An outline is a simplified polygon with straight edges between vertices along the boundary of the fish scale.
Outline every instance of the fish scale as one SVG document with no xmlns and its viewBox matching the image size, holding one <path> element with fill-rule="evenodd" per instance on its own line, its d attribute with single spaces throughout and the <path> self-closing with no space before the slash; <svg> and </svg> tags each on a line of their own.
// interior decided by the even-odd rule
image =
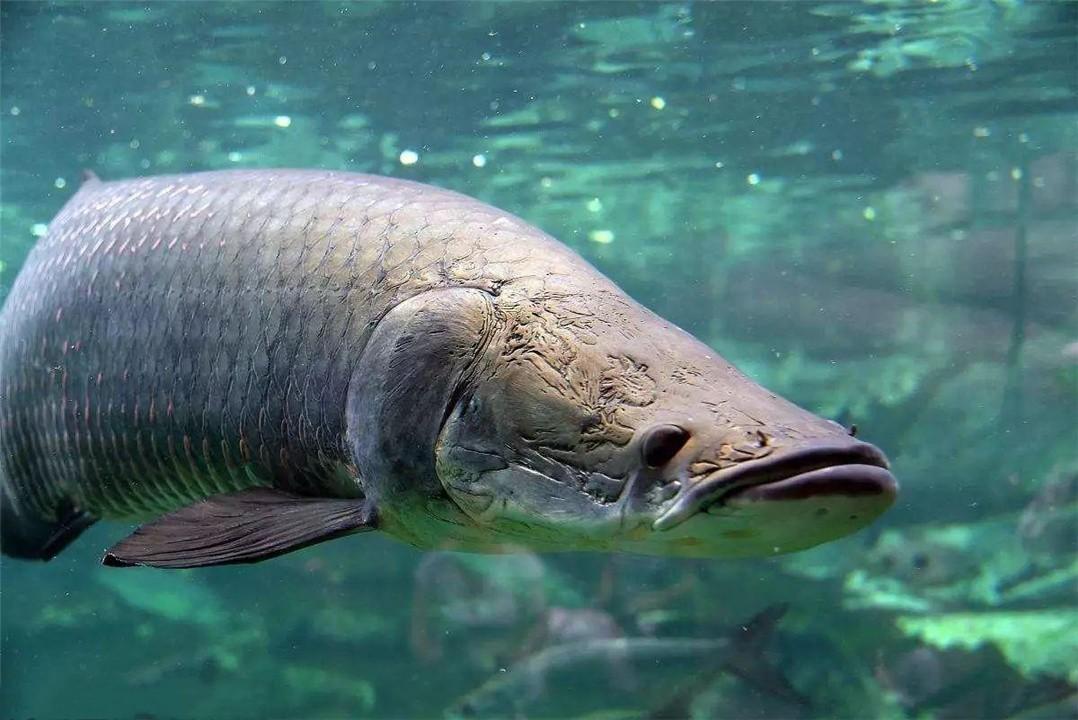
<svg viewBox="0 0 1078 720">
<path fill-rule="evenodd" d="M 496 251 L 506 234 L 475 232 L 505 216 L 455 193 L 382 178 L 309 171 L 230 171 L 115 182 L 88 181 L 64 208 L 31 253 L 8 298 L 0 338 L 0 448 L 0 475 L 26 509 L 53 520 L 64 498 L 99 517 L 143 519 L 215 494 L 260 484 L 309 493 L 336 487 L 349 460 L 344 449 L 344 403 L 351 371 L 377 318 L 402 298 L 435 287 L 473 283 L 475 255 Z M 469 253 L 450 252 L 449 245 L 462 233 L 474 234 Z M 425 218 L 441 213 L 436 232 Z M 511 223 L 515 233 L 531 231 L 524 223 Z"/>
</svg>

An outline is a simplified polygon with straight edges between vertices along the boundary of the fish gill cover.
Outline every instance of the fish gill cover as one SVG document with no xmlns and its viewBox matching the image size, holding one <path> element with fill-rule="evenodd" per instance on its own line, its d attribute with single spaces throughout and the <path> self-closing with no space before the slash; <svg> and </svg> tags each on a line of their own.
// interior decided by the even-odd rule
<svg viewBox="0 0 1078 720">
<path fill-rule="evenodd" d="M 517 214 L 567 243 L 645 304 L 703 339 L 761 383 L 885 447 L 904 486 L 900 504 L 875 528 L 799 556 L 742 562 L 528 554 L 500 558 L 429 556 L 377 537 L 329 544 L 255 567 L 175 575 L 105 573 L 94 562 L 116 534 L 96 527 L 69 553 L 38 569 L 4 560 L 0 665 L 6 716 L 430 717 L 461 711 L 461 701 L 570 647 L 686 648 L 643 671 L 616 657 L 573 679 L 532 685 L 505 704 L 474 707 L 496 718 L 537 711 L 563 717 L 1062 717 L 1076 714 L 1074 633 L 1078 398 L 1078 130 L 1076 5 L 964 0 L 925 3 L 888 0 L 862 3 L 165 4 L 8 2 L 0 6 L 0 294 L 5 294 L 33 243 L 90 167 L 105 179 L 222 168 L 313 167 L 388 174 L 460 190 Z M 789 607 L 764 652 L 805 702 L 699 651 L 778 602 Z"/>
</svg>

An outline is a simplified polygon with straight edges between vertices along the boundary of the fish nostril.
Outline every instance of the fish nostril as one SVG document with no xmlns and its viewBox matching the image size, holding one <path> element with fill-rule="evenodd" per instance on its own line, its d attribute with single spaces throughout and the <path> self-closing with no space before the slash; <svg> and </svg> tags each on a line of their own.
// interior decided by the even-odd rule
<svg viewBox="0 0 1078 720">
<path fill-rule="evenodd" d="M 663 424 L 653 427 L 648 430 L 641 446 L 642 459 L 645 465 L 653 469 L 661 467 L 667 463 L 678 453 L 688 440 L 690 436 L 688 431 L 676 425 Z"/>
</svg>

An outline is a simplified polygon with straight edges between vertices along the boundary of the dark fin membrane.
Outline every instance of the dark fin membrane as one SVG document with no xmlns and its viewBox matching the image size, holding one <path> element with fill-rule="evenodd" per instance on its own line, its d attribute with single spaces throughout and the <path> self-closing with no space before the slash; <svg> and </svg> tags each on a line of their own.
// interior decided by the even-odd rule
<svg viewBox="0 0 1078 720">
<path fill-rule="evenodd" d="M 256 488 L 214 496 L 161 517 L 144 525 L 108 550 L 101 561 L 107 566 L 127 566 L 140 565 L 165 568 L 182 568 L 257 562 L 342 536 L 374 529 L 375 517 L 372 504 L 364 499 L 341 499 L 304 497 L 272 489 Z"/>
<path fill-rule="evenodd" d="M 785 701 L 805 708 L 809 708 L 809 700 L 794 687 L 780 670 L 766 660 L 764 654 L 765 648 L 770 642 L 778 623 L 787 611 L 787 604 L 780 604 L 766 608 L 752 618 L 732 636 L 733 653 L 727 665 L 728 671 L 760 690 Z"/>
<path fill-rule="evenodd" d="M 7 556 L 25 559 L 47 561 L 56 556 L 96 521 L 95 517 L 77 509 L 69 504 L 62 507 L 58 513 L 59 520 L 51 521 L 19 513 L 4 489 L 4 496 L 0 505 L 0 550 Z"/>
<path fill-rule="evenodd" d="M 95 184 L 101 182 L 100 178 L 91 169 L 82 169 L 82 185 L 88 185 Z"/>
<path fill-rule="evenodd" d="M 659 704 L 646 713 L 645 720 L 669 720 L 691 717 L 694 700 L 726 672 L 734 675 L 759 690 L 795 707 L 808 708 L 808 702 L 792 685 L 784 675 L 765 659 L 765 651 L 772 639 L 777 625 L 787 610 L 785 603 L 766 608 L 729 634 L 729 653 L 724 653 L 712 662 L 705 661 L 693 677 L 677 687 Z"/>
</svg>

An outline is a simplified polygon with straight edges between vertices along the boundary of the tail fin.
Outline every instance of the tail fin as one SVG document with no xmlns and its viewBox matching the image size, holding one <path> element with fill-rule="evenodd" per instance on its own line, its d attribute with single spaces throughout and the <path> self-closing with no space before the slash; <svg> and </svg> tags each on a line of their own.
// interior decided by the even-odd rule
<svg viewBox="0 0 1078 720">
<path fill-rule="evenodd" d="M 714 682 L 720 673 L 730 673 L 763 692 L 800 708 L 810 708 L 807 699 L 797 691 L 780 670 L 766 660 L 764 653 L 773 636 L 778 623 L 788 609 L 784 603 L 766 608 L 727 636 L 730 642 L 730 653 L 724 655 L 713 664 L 704 668 L 686 683 L 677 688 L 663 702 L 652 709 L 645 717 L 649 720 L 664 720 L 689 717 L 692 713 L 692 705 L 696 697 Z"/>
<path fill-rule="evenodd" d="M 768 662 L 763 652 L 773 636 L 776 626 L 787 610 L 787 604 L 778 604 L 764 609 L 753 617 L 732 636 L 733 652 L 725 667 L 728 671 L 761 690 L 785 701 L 805 707 L 809 704 L 807 698 L 796 690 L 779 668 Z"/>
<path fill-rule="evenodd" d="M 23 512 L 7 483 L 0 479 L 0 552 L 7 556 L 24 559 L 47 561 L 53 558 L 73 541 L 87 528 L 95 522 L 96 518 L 67 504 L 59 509 L 56 520 L 52 521 L 41 518 L 31 512 Z"/>
</svg>

